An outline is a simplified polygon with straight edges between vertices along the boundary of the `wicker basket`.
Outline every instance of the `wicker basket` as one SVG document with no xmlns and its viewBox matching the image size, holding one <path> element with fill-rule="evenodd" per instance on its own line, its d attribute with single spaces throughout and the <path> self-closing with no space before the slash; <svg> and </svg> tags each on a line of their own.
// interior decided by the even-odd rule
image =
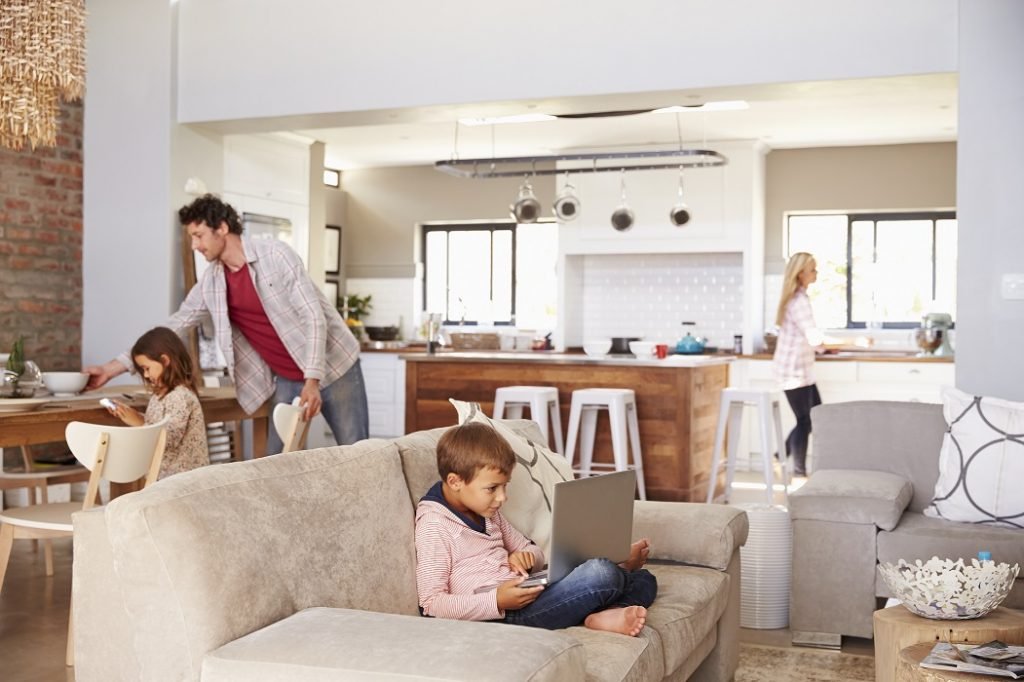
<svg viewBox="0 0 1024 682">
<path fill-rule="evenodd" d="M 495 333 L 474 333 L 452 332 L 450 334 L 453 349 L 458 350 L 499 350 L 500 346 L 499 334 Z"/>
</svg>

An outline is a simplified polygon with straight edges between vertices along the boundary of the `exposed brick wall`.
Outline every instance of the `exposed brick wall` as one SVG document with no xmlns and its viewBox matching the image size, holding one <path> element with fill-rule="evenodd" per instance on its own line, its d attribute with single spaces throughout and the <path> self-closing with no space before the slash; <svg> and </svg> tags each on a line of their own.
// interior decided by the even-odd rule
<svg viewBox="0 0 1024 682">
<path fill-rule="evenodd" d="M 79 369 L 81 365 L 82 279 L 82 186 L 83 164 L 82 151 L 83 109 L 80 103 L 62 103 L 56 147 L 15 151 L 0 147 L 0 352 L 8 353 L 18 334 L 25 335 L 25 358 L 35 361 L 43 371 Z"/>
</svg>

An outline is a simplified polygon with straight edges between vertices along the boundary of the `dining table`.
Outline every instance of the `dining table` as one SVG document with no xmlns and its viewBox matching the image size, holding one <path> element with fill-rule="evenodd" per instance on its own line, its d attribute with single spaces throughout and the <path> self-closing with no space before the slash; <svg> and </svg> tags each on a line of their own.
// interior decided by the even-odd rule
<svg viewBox="0 0 1024 682">
<path fill-rule="evenodd" d="M 31 472 L 37 467 L 33 453 L 33 446 L 54 442 L 63 442 L 66 427 L 70 422 L 78 421 L 116 426 L 124 424 L 99 403 L 100 398 L 112 398 L 143 412 L 150 396 L 141 384 L 106 385 L 99 389 L 68 397 L 45 395 L 28 402 L 21 400 L 18 409 L 11 409 L 12 405 L 4 406 L 0 397 L 0 448 L 20 448 L 22 455 L 22 471 Z M 265 452 L 270 410 L 268 402 L 251 414 L 247 414 L 237 402 L 233 386 L 200 387 L 199 397 L 206 423 L 239 421 L 250 418 L 253 422 L 252 452 L 254 457 L 261 457 Z"/>
</svg>

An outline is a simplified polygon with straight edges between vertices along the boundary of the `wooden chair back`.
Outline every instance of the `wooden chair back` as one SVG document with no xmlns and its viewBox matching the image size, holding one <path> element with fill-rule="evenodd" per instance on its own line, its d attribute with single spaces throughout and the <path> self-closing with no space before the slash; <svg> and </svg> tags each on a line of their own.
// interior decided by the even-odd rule
<svg viewBox="0 0 1024 682">
<path fill-rule="evenodd" d="M 66 442 L 77 460 L 91 472 L 83 509 L 91 508 L 96 500 L 99 484 L 102 478 L 114 483 L 129 483 L 145 477 L 144 487 L 155 481 L 159 473 L 166 442 L 166 419 L 154 424 L 137 427 L 120 427 L 78 422 L 69 422 L 65 432 Z"/>
<path fill-rule="evenodd" d="M 273 413 L 273 423 L 276 430 L 283 443 L 282 453 L 295 451 L 301 449 L 309 427 L 309 422 L 303 419 L 303 408 L 295 404 L 280 403 L 275 406 Z"/>
</svg>

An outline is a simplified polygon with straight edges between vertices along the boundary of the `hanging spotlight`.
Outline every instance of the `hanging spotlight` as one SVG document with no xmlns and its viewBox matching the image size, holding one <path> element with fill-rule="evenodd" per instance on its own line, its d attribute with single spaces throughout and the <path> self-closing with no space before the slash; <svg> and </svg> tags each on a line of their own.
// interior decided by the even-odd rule
<svg viewBox="0 0 1024 682">
<path fill-rule="evenodd" d="M 671 223 L 677 227 L 683 227 L 690 221 L 691 217 L 690 209 L 683 199 L 683 167 L 680 165 L 678 196 L 677 202 L 671 207 L 669 216 Z"/>
<path fill-rule="evenodd" d="M 581 207 L 580 202 L 574 187 L 569 181 L 569 175 L 567 171 L 565 178 L 565 184 L 562 190 L 558 195 L 554 203 L 553 208 L 554 213 L 557 218 L 562 221 L 570 221 L 575 219 L 578 215 Z"/>
<path fill-rule="evenodd" d="M 514 203 L 510 206 L 510 211 L 513 218 L 519 223 L 534 223 L 538 219 L 541 209 L 541 205 L 534 194 L 533 189 L 529 181 L 529 176 L 525 176 L 523 183 L 520 188 L 518 197 Z"/>
<path fill-rule="evenodd" d="M 611 224 L 616 231 L 623 232 L 628 231 L 633 225 L 635 217 L 633 212 L 629 207 L 626 200 L 625 169 L 622 169 L 621 184 L 621 204 L 616 208 L 611 217 Z"/>
</svg>

